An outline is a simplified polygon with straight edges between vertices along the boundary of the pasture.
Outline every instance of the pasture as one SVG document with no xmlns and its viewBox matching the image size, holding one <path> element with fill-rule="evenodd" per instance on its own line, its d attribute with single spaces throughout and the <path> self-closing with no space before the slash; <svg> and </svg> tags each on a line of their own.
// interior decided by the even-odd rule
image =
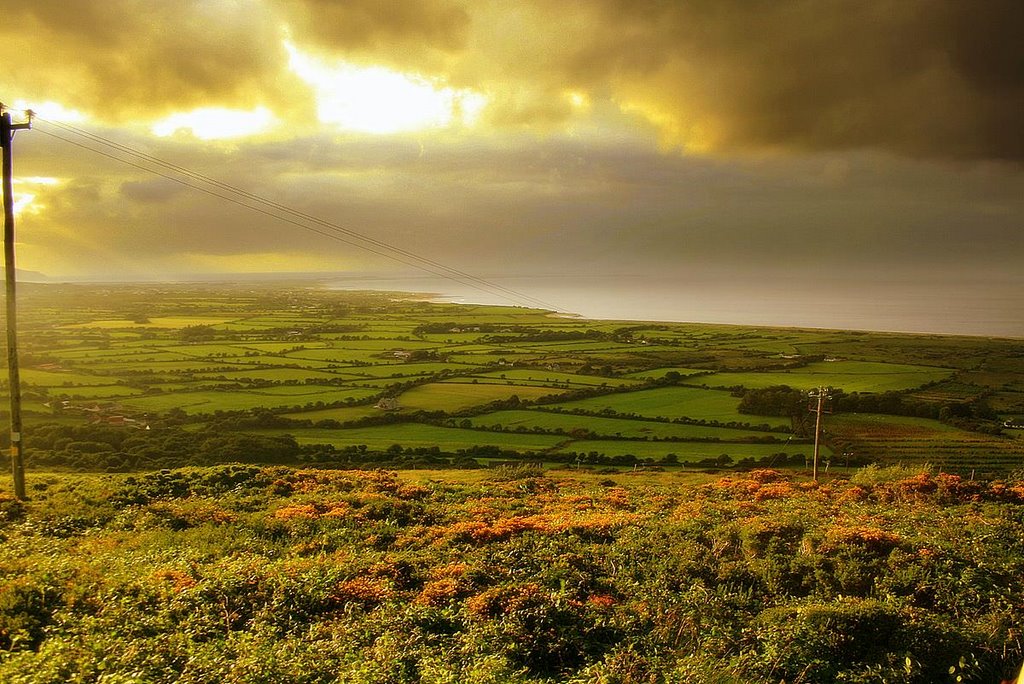
<svg viewBox="0 0 1024 684">
<path fill-rule="evenodd" d="M 776 426 L 785 426 L 781 421 L 738 413 L 739 399 L 725 391 L 686 387 L 666 387 L 613 394 L 557 404 L 561 408 L 568 410 L 583 410 L 597 413 L 634 414 L 646 417 L 668 419 L 684 418 L 694 420 L 715 421 L 721 423 L 767 423 Z"/>
<path fill-rule="evenodd" d="M 535 309 L 428 302 L 392 293 L 329 290 L 314 282 L 281 287 L 269 284 L 27 286 L 22 296 L 21 326 L 26 425 L 89 426 L 133 418 L 151 427 L 154 435 L 180 424 L 196 433 L 216 419 L 219 429 L 243 432 L 252 415 L 277 416 L 280 421 L 337 421 L 347 426 L 315 433 L 333 444 L 354 445 L 364 438 L 386 447 L 391 433 L 418 447 L 491 446 L 522 452 L 538 447 L 565 453 L 580 445 L 613 458 L 627 454 L 656 461 L 673 452 L 685 463 L 719 455 L 766 454 L 789 439 L 791 447 L 807 436 L 807 414 L 758 415 L 739 412 L 740 401 L 749 390 L 784 384 L 803 391 L 823 384 L 862 394 L 896 393 L 916 410 L 957 417 L 958 422 L 931 421 L 925 434 L 893 436 L 893 415 L 887 431 L 850 413 L 826 417 L 824 441 L 837 452 L 880 462 L 923 461 L 1013 469 L 1024 464 L 1019 431 L 998 433 L 1000 422 L 1024 414 L 1024 367 L 1019 358 L 1019 341 L 820 330 L 778 329 L 693 323 L 644 323 L 570 318 Z"/>
<path fill-rule="evenodd" d="M 794 388 L 807 390 L 822 386 L 842 389 L 848 392 L 877 392 L 911 390 L 926 384 L 948 379 L 953 373 L 952 369 L 901 364 L 852 361 L 813 362 L 804 367 L 791 370 L 751 373 L 718 373 L 700 378 L 700 382 L 711 387 L 725 387 L 740 386 L 750 389 L 764 388 L 776 385 L 787 385 Z"/>
<path fill-rule="evenodd" d="M 490 433 L 482 431 L 409 423 L 339 430 L 319 429 L 301 429 L 269 431 L 265 434 L 291 434 L 301 444 L 330 444 L 340 448 L 351 446 L 365 445 L 371 449 L 383 451 L 396 444 L 406 448 L 426 448 L 437 447 L 446 452 L 453 452 L 476 446 L 491 446 L 521 452 L 534 452 L 550 450 L 562 442 L 562 438 L 546 435 Z"/>
<path fill-rule="evenodd" d="M 799 455 L 809 458 L 813 456 L 813 444 L 771 444 L 680 442 L 658 442 L 615 440 L 579 440 L 568 443 L 558 450 L 562 453 L 588 454 L 592 452 L 609 457 L 615 457 L 631 455 L 643 459 L 661 460 L 670 454 L 676 455 L 681 463 L 728 457 L 730 463 L 746 458 L 760 459 L 784 453 L 790 456 Z M 826 446 L 821 452 L 823 457 L 829 457 L 831 452 Z"/>
<path fill-rule="evenodd" d="M 621 419 L 587 415 L 579 415 L 541 410 L 516 410 L 488 413 L 470 418 L 472 426 L 491 427 L 516 431 L 525 430 L 563 431 L 568 434 L 587 433 L 605 437 L 621 437 L 637 439 L 655 438 L 660 439 L 690 439 L 733 440 L 772 437 L 780 438 L 784 442 L 787 435 L 774 435 L 760 431 L 639 420 Z"/>
<path fill-rule="evenodd" d="M 560 394 L 560 390 L 544 387 L 508 384 L 495 384 L 447 381 L 418 386 L 404 392 L 398 398 L 400 406 L 405 409 L 416 410 L 454 412 L 499 401 L 508 400 L 514 396 L 520 399 L 532 399 Z"/>
</svg>

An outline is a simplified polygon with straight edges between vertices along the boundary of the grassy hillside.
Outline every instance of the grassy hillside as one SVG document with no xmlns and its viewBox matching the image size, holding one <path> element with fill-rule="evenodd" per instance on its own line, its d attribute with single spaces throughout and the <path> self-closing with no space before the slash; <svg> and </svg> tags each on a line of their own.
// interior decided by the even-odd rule
<svg viewBox="0 0 1024 684">
<path fill-rule="evenodd" d="M 1024 485 L 972 483 L 954 476 L 872 469 L 818 486 L 766 469 L 731 478 L 665 473 L 591 475 L 523 468 L 456 472 L 322 471 L 236 465 L 131 476 L 37 474 L 27 505 L 0 493 L 0 679 L 11 684 L 82 682 L 276 682 L 475 682 L 536 684 L 554 682 L 791 682 L 795 684 L 997 682 L 1024 660 L 1019 628 L 1024 590 Z"/>
</svg>

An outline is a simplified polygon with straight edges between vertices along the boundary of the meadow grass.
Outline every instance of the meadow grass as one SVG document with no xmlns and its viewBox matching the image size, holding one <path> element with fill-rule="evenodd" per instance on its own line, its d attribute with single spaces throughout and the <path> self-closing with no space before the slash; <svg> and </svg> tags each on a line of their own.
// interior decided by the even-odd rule
<svg viewBox="0 0 1024 684">
<path fill-rule="evenodd" d="M 536 427 L 548 430 L 560 429 L 570 434 L 573 430 L 588 431 L 600 436 L 617 436 L 642 439 L 648 437 L 657 438 L 704 439 L 736 440 L 744 438 L 774 436 L 785 440 L 787 435 L 773 435 L 760 431 L 747 430 L 695 425 L 577 415 L 540 410 L 514 410 L 483 414 L 469 419 L 474 426 L 485 427 L 498 426 L 514 430 L 520 427 L 530 429 Z"/>
<path fill-rule="evenodd" d="M 609 409 L 617 413 L 632 414 L 649 417 L 682 418 L 712 420 L 724 423 L 735 422 L 757 424 L 766 423 L 776 426 L 787 426 L 781 419 L 742 414 L 738 412 L 739 398 L 731 396 L 728 392 L 688 387 L 664 387 L 659 388 L 612 394 L 556 404 L 566 409 L 594 411 L 598 413 Z"/>
<path fill-rule="evenodd" d="M 233 371 L 221 371 L 198 373 L 197 377 L 210 378 L 223 378 L 231 380 L 262 380 L 279 382 L 335 379 L 342 377 L 357 377 L 350 373 L 336 373 L 329 371 L 304 368 L 252 368 L 247 370 Z"/>
<path fill-rule="evenodd" d="M 266 408 L 271 409 L 300 407 L 310 402 L 329 402 L 368 398 L 377 393 L 373 390 L 360 388 L 338 388 L 330 392 L 321 392 L 314 395 L 286 396 L 248 391 L 213 391 L 179 392 L 139 397 L 127 398 L 121 403 L 138 411 L 166 411 L 173 408 L 180 408 L 189 414 L 204 413 L 212 413 L 218 410 L 229 411 L 251 410 L 257 408 Z"/>
<path fill-rule="evenodd" d="M 626 374 L 622 377 L 645 379 L 663 379 L 667 373 L 672 372 L 679 373 L 682 377 L 686 377 L 708 372 L 705 370 L 681 367 L 663 367 L 653 369 L 640 371 Z"/>
<path fill-rule="evenodd" d="M 204 325 L 213 326 L 231 322 L 233 318 L 222 318 L 187 316 L 175 316 L 173 317 L 152 317 L 148 322 L 138 323 L 128 320 L 111 319 L 64 325 L 63 328 L 70 329 L 96 328 L 101 329 L 125 329 L 142 328 L 179 329 L 187 327 Z"/>
<path fill-rule="evenodd" d="M 932 382 L 948 379 L 953 373 L 951 369 L 903 364 L 851 361 L 814 362 L 804 367 L 786 371 L 743 373 L 719 373 L 700 378 L 701 382 L 710 386 L 721 387 L 742 386 L 748 388 L 762 388 L 777 385 L 786 385 L 799 389 L 810 389 L 821 386 L 831 386 L 850 392 L 877 392 L 907 390 Z"/>
<path fill-rule="evenodd" d="M 307 428 L 265 431 L 265 434 L 291 434 L 302 444 L 331 444 L 339 447 L 365 445 L 371 449 L 382 451 L 395 444 L 408 448 L 426 448 L 437 446 L 444 451 L 451 452 L 475 446 L 495 446 L 514 451 L 539 451 L 552 448 L 564 440 L 560 437 L 545 435 L 492 433 L 484 431 L 445 427 L 413 423 L 402 423 L 392 425 L 335 430 Z"/>
<path fill-rule="evenodd" d="M 813 445 L 792 443 L 768 444 L 756 444 L 721 442 L 660 442 L 617 440 L 573 440 L 559 448 L 559 452 L 586 454 L 593 452 L 610 457 L 632 455 L 641 458 L 661 459 L 669 454 L 675 454 L 681 462 L 691 462 L 728 455 L 734 462 L 747 457 L 758 459 L 784 452 L 789 455 L 800 454 L 807 456 L 813 456 Z M 826 456 L 832 453 L 828 447 L 821 447 L 821 454 Z"/>
<path fill-rule="evenodd" d="M 548 370 L 514 368 L 516 369 L 504 369 L 474 374 L 474 377 L 504 380 L 509 380 L 516 384 L 525 383 L 565 384 L 589 387 L 606 385 L 610 387 L 632 386 L 641 385 L 641 381 L 630 378 L 614 377 L 606 377 L 566 373 Z"/>
<path fill-rule="evenodd" d="M 110 376 L 94 375 L 68 371 L 48 371 L 29 368 L 20 370 L 20 377 L 23 383 L 45 387 L 58 388 L 70 386 L 109 385 L 114 378 Z"/>
<path fill-rule="evenodd" d="M 517 396 L 521 399 L 532 399 L 559 394 L 562 390 L 545 387 L 530 387 L 519 385 L 489 384 L 484 383 L 474 384 L 467 382 L 440 382 L 418 386 L 404 392 L 399 397 L 400 406 L 407 409 L 453 412 Z"/>
</svg>

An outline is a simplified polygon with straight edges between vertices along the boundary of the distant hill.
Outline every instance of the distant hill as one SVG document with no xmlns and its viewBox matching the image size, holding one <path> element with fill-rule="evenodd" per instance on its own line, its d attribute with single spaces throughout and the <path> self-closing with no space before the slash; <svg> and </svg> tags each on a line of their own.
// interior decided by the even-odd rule
<svg viewBox="0 0 1024 684">
<path fill-rule="evenodd" d="M 48 276 L 39 272 L 20 269 L 16 269 L 16 276 L 19 282 L 52 282 L 52 279 Z M 0 264 L 0 278 L 4 278 L 6 275 L 6 271 L 2 264 Z"/>
</svg>

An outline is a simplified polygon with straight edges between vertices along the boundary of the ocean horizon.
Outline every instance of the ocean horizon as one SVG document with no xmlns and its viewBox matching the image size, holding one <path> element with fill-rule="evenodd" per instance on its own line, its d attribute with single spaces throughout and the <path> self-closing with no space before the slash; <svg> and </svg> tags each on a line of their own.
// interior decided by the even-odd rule
<svg viewBox="0 0 1024 684">
<path fill-rule="evenodd" d="M 652 276 L 562 277 L 491 277 L 486 280 L 545 303 L 545 307 L 563 314 L 575 314 L 586 318 L 608 320 L 710 323 L 761 326 L 861 330 L 931 334 L 1024 338 L 1024 290 L 1015 283 L 952 283 L 937 281 L 890 281 L 874 280 L 809 286 L 804 282 L 771 279 L 656 277 Z M 427 276 L 354 276 L 327 280 L 330 289 L 391 291 L 425 295 L 453 303 L 538 306 L 535 302 L 465 283 Z"/>
</svg>

